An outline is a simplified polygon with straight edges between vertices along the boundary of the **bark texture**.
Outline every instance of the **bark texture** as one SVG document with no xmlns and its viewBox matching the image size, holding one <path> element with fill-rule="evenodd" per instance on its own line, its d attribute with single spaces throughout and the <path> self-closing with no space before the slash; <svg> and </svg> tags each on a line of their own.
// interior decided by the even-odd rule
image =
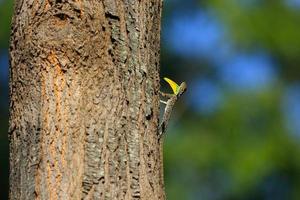
<svg viewBox="0 0 300 200">
<path fill-rule="evenodd" d="M 53 200 L 84 199 L 139 199 L 148 200 L 165 199 L 163 183 L 161 147 L 157 134 L 159 111 L 159 58 L 160 40 L 161 0 L 16 0 L 10 47 L 11 68 L 10 87 L 10 127 L 9 131 L 10 143 L 10 199 L 49 199 Z"/>
</svg>

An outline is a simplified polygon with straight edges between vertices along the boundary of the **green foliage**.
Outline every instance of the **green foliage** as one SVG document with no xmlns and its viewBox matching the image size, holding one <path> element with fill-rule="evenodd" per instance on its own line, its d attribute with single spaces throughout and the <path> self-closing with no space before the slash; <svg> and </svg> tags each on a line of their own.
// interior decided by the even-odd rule
<svg viewBox="0 0 300 200">
<path fill-rule="evenodd" d="M 264 199 L 296 200 L 300 198 L 299 188 L 300 184 L 300 156 L 299 136 L 291 134 L 287 128 L 286 119 L 283 113 L 283 97 L 286 90 L 290 85 L 299 82 L 300 46 L 300 8 L 289 7 L 284 0 L 269 0 L 265 1 L 257 0 L 210 0 L 201 2 L 199 9 L 201 14 L 207 10 L 215 14 L 225 29 L 226 37 L 223 42 L 233 43 L 236 52 L 246 52 L 267 51 L 276 62 L 275 66 L 279 73 L 277 79 L 269 88 L 261 89 L 259 93 L 253 93 L 248 91 L 234 92 L 225 86 L 221 89 L 224 96 L 221 107 L 215 112 L 209 115 L 200 113 L 189 107 L 188 103 L 176 106 L 177 116 L 173 116 L 173 120 L 179 117 L 167 132 L 165 148 L 165 170 L 167 195 L 171 200 L 192 199 L 201 199 L 205 200 L 218 199 L 253 199 L 257 200 Z M 167 74 L 172 73 L 172 77 L 182 77 L 186 80 L 204 77 L 208 77 L 218 84 L 222 83 L 215 74 L 214 68 L 208 64 L 212 61 L 196 58 L 185 59 L 168 53 L 161 52 L 167 56 L 162 59 L 163 66 L 184 66 L 180 68 L 169 68 Z M 187 94 L 200 91 L 192 91 L 188 84 Z M 186 110 L 183 114 L 179 111 Z"/>
<path fill-rule="evenodd" d="M 266 1 L 258 1 L 251 6 L 244 5 L 246 1 L 230 0 L 226 1 L 218 0 L 212 0 L 207 3 L 211 5 L 228 26 L 230 31 L 230 37 L 234 37 L 234 39 L 238 45 L 244 45 L 250 47 L 261 46 L 266 47 L 275 52 L 283 56 L 290 57 L 298 57 L 300 50 L 300 27 L 298 26 L 300 18 L 299 10 L 291 10 L 282 0 Z"/>
<path fill-rule="evenodd" d="M 5 0 L 1 3 L 0 4 L 0 49 L 3 48 L 7 48 L 8 46 L 8 40 L 10 33 L 10 26 L 13 7 L 13 1 L 9 0 Z"/>
<path fill-rule="evenodd" d="M 219 187 L 218 191 L 221 199 L 243 199 L 247 196 L 255 193 L 255 188 L 258 188 L 262 182 L 270 176 L 279 171 L 283 171 L 286 173 L 292 173 L 291 166 L 300 169 L 300 159 L 299 161 L 300 148 L 294 140 L 294 138 L 288 136 L 282 125 L 281 113 L 277 102 L 281 95 L 279 90 L 275 90 L 251 96 L 232 93 L 227 95 L 228 99 L 219 112 L 212 116 L 204 118 L 201 116 L 188 114 L 182 117 L 183 122 L 180 127 L 177 126 L 169 132 L 166 140 L 165 153 L 165 164 L 167 177 L 176 174 L 177 180 L 173 177 L 167 178 L 177 182 L 175 186 L 171 183 L 166 185 L 167 191 L 172 200 L 187 199 L 189 196 L 181 197 L 187 193 L 192 193 L 204 187 L 209 187 L 211 191 L 214 191 L 215 187 Z M 191 189 L 191 179 L 187 178 L 187 174 L 193 172 L 189 177 L 198 178 L 198 188 Z M 220 180 L 216 181 L 213 177 L 216 173 Z M 300 179 L 299 175 L 292 178 L 296 180 Z M 293 187 L 300 187 L 299 181 Z M 207 196 L 202 199 L 210 199 L 213 197 Z M 185 188 L 185 190 L 181 192 L 180 187 Z M 217 181 L 217 186 L 213 183 Z M 172 171 L 176 168 L 176 172 Z"/>
</svg>

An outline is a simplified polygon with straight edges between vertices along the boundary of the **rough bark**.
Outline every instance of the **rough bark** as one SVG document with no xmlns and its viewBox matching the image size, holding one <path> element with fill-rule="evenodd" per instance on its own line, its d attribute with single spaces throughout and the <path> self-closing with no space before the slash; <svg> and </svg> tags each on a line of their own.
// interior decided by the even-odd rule
<svg viewBox="0 0 300 200">
<path fill-rule="evenodd" d="M 10 199 L 65 199 L 141 199 L 146 200 L 165 199 L 163 183 L 161 146 L 157 134 L 159 111 L 159 65 L 161 0 L 20 0 L 16 0 L 10 45 L 11 70 L 10 85 L 10 128 L 9 132 L 10 142 Z"/>
</svg>

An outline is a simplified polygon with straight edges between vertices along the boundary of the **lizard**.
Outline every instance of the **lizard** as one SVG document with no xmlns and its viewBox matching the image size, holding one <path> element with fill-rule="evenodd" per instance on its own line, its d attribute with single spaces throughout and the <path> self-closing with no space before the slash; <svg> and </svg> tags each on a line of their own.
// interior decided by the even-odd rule
<svg viewBox="0 0 300 200">
<path fill-rule="evenodd" d="M 182 95 L 187 89 L 187 84 L 184 82 L 183 82 L 179 85 L 170 79 L 166 78 L 163 79 L 167 82 L 168 82 L 171 87 L 173 91 L 173 94 L 159 92 L 162 97 L 169 98 L 167 99 L 169 100 L 165 101 L 160 100 L 160 102 L 166 105 L 164 111 L 162 119 L 158 129 L 158 137 L 161 138 L 165 132 L 167 128 L 170 118 L 173 108 L 176 102 Z"/>
</svg>

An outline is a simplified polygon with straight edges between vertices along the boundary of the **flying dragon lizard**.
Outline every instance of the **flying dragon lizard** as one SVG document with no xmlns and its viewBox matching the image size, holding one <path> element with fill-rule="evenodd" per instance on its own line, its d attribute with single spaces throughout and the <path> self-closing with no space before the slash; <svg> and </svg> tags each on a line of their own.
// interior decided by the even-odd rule
<svg viewBox="0 0 300 200">
<path fill-rule="evenodd" d="M 175 82 L 168 78 L 164 78 L 165 81 L 169 84 L 173 91 L 173 94 L 171 94 L 160 92 L 161 96 L 169 99 L 166 101 L 164 101 L 160 100 L 160 102 L 166 105 L 164 111 L 163 116 L 161 122 L 159 126 L 158 133 L 159 138 L 161 138 L 165 132 L 167 128 L 170 118 L 173 108 L 176 102 L 187 89 L 187 84 L 184 82 L 183 82 L 179 85 Z"/>
</svg>

